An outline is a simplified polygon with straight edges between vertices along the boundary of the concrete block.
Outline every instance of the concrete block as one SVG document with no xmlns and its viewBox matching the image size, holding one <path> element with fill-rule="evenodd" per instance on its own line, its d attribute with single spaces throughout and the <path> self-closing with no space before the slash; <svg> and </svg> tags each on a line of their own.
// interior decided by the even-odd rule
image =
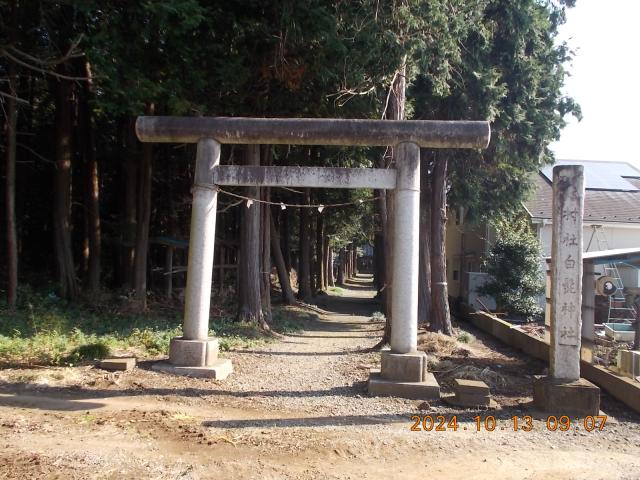
<svg viewBox="0 0 640 480">
<path fill-rule="evenodd" d="M 561 382 L 551 377 L 545 376 L 537 376 L 534 380 L 534 405 L 541 410 L 551 415 L 564 415 L 582 417 L 590 415 L 598 415 L 600 410 L 600 389 L 590 382 L 582 378 L 572 382 Z"/>
<path fill-rule="evenodd" d="M 471 394 L 464 394 L 456 393 L 452 401 L 454 403 L 461 406 L 470 407 L 486 407 L 490 406 L 491 402 L 491 395 Z"/>
<path fill-rule="evenodd" d="M 640 383 L 634 379 L 619 376 L 602 366 L 589 364 L 585 362 L 581 362 L 581 372 L 584 377 L 595 383 L 612 396 L 622 402 L 635 411 L 640 413 Z"/>
<path fill-rule="evenodd" d="M 454 383 L 453 387 L 454 391 L 458 394 L 473 395 L 486 396 L 490 395 L 490 390 L 488 386 L 485 382 L 481 381 L 464 379 L 454 379 Z"/>
<path fill-rule="evenodd" d="M 634 378 L 640 374 L 640 351 L 624 350 L 620 350 L 618 353 L 617 365 L 620 373 L 625 376 L 632 378 Z"/>
<path fill-rule="evenodd" d="M 227 359 L 216 359 L 211 365 L 198 367 L 192 366 L 178 366 L 165 362 L 159 362 L 154 364 L 151 368 L 155 371 L 176 375 L 200 378 L 209 378 L 218 380 L 222 380 L 226 378 L 232 373 L 233 369 L 231 360 Z"/>
<path fill-rule="evenodd" d="M 418 382 L 396 381 L 383 378 L 379 369 L 371 369 L 368 385 L 368 391 L 370 396 L 391 396 L 412 399 L 426 400 L 439 399 L 440 395 L 440 388 L 433 374 L 427 373 L 423 381 Z"/>
<path fill-rule="evenodd" d="M 136 365 L 136 357 L 121 357 L 119 358 L 109 358 L 101 360 L 98 365 L 101 369 L 112 371 L 125 371 L 132 370 Z"/>
<path fill-rule="evenodd" d="M 381 356 L 381 377 L 388 380 L 407 382 L 421 382 L 425 380 L 427 373 L 427 357 L 426 353 L 421 351 L 409 353 L 400 354 L 385 350 Z"/>
<path fill-rule="evenodd" d="M 217 339 L 212 337 L 205 340 L 187 340 L 181 337 L 171 338 L 169 356 L 169 361 L 172 365 L 179 366 L 205 367 L 214 365 L 218 357 L 219 348 Z"/>
</svg>

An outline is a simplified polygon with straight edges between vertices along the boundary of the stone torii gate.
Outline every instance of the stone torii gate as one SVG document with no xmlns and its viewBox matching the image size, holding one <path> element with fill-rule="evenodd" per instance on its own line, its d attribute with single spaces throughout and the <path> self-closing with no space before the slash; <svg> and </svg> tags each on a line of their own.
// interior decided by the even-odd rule
<svg viewBox="0 0 640 480">
<path fill-rule="evenodd" d="M 217 199 L 216 185 L 394 189 L 396 204 L 392 282 L 392 333 L 389 351 L 382 352 L 382 372 L 372 371 L 369 386 L 371 393 L 422 398 L 437 396 L 439 389 L 432 375 L 427 373 L 426 354 L 417 351 L 418 262 L 420 177 L 420 148 L 487 148 L 490 136 L 489 123 L 482 121 L 405 121 L 342 119 L 284 119 L 205 117 L 167 117 L 147 116 L 137 118 L 136 131 L 141 142 L 197 143 L 183 332 L 183 337 L 171 339 L 169 363 L 155 364 L 154 369 L 180 374 L 223 379 L 232 372 L 231 360 L 218 358 L 218 341 L 208 335 Z M 278 144 L 356 146 L 391 146 L 395 147 L 396 169 L 361 169 L 306 167 L 269 167 L 220 165 L 220 145 L 225 144 Z"/>
</svg>

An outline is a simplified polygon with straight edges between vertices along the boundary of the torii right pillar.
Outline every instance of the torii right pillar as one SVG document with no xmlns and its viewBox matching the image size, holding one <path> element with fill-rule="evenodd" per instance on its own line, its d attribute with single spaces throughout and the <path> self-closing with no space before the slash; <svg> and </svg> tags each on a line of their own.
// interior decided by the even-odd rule
<svg viewBox="0 0 640 480">
<path fill-rule="evenodd" d="M 381 370 L 371 369 L 368 387 L 369 394 L 379 396 L 394 396 L 419 399 L 439 399 L 440 389 L 434 375 L 427 370 L 427 354 L 417 349 L 419 241 L 420 193 L 420 148 L 416 143 L 404 142 L 396 146 L 396 168 L 397 172 L 394 205 L 394 223 L 392 289 L 392 325 L 390 343 L 390 349 L 383 350 L 381 360 Z"/>
<path fill-rule="evenodd" d="M 582 256 L 583 245 L 584 180 L 583 165 L 559 165 L 553 168 L 553 200 L 551 278 L 550 359 L 550 375 L 536 378 L 534 382 L 534 403 L 536 407 L 552 415 L 566 415 L 572 418 L 599 415 L 600 395 L 599 387 L 580 377 L 581 327 L 583 264 Z"/>
</svg>

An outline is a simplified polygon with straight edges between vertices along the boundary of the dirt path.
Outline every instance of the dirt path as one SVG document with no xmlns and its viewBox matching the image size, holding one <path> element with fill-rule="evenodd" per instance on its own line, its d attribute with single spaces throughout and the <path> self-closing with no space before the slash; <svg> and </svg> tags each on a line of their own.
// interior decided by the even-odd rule
<svg viewBox="0 0 640 480">
<path fill-rule="evenodd" d="M 324 298 L 319 307 L 332 311 L 306 323 L 304 332 L 263 347 L 230 352 L 236 373 L 224 382 L 166 376 L 150 371 L 144 363 L 132 373 L 112 374 L 88 367 L 0 371 L 0 478 L 235 478 L 272 478 L 331 479 L 335 478 L 542 479 L 640 479 L 639 417 L 624 417 L 622 407 L 604 397 L 604 405 L 617 415 L 618 422 L 609 421 L 603 431 L 548 431 L 545 421 L 535 420 L 532 431 L 513 431 L 511 416 L 530 414 L 526 389 L 516 397 L 507 390 L 496 392 L 497 399 L 508 406 L 499 411 L 460 410 L 443 404 L 366 396 L 368 369 L 379 361 L 379 354 L 366 351 L 378 341 L 382 324 L 370 321 L 372 312 L 379 308 L 371 298 L 373 293 L 363 279 L 353 283 L 343 295 Z M 448 419 L 457 414 L 458 430 L 411 432 L 411 415 L 443 415 Z M 528 359 L 503 349 L 491 361 L 528 365 Z M 496 417 L 496 430 L 476 432 L 475 415 Z M 496 351 L 493 343 L 478 336 L 471 352 Z M 533 362 L 530 371 L 541 367 Z M 458 362 L 473 361 L 462 356 Z"/>
</svg>

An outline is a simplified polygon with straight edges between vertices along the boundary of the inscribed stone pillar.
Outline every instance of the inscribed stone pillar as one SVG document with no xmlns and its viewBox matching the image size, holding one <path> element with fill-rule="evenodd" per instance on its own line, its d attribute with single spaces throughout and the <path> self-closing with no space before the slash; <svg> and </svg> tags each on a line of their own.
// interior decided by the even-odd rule
<svg viewBox="0 0 640 480">
<path fill-rule="evenodd" d="M 581 312 L 583 263 L 582 258 L 583 232 L 582 225 L 584 206 L 584 186 L 583 165 L 560 165 L 553 168 L 553 216 L 551 278 L 551 333 L 550 372 L 553 379 L 567 381 L 574 381 L 580 379 Z"/>
</svg>

